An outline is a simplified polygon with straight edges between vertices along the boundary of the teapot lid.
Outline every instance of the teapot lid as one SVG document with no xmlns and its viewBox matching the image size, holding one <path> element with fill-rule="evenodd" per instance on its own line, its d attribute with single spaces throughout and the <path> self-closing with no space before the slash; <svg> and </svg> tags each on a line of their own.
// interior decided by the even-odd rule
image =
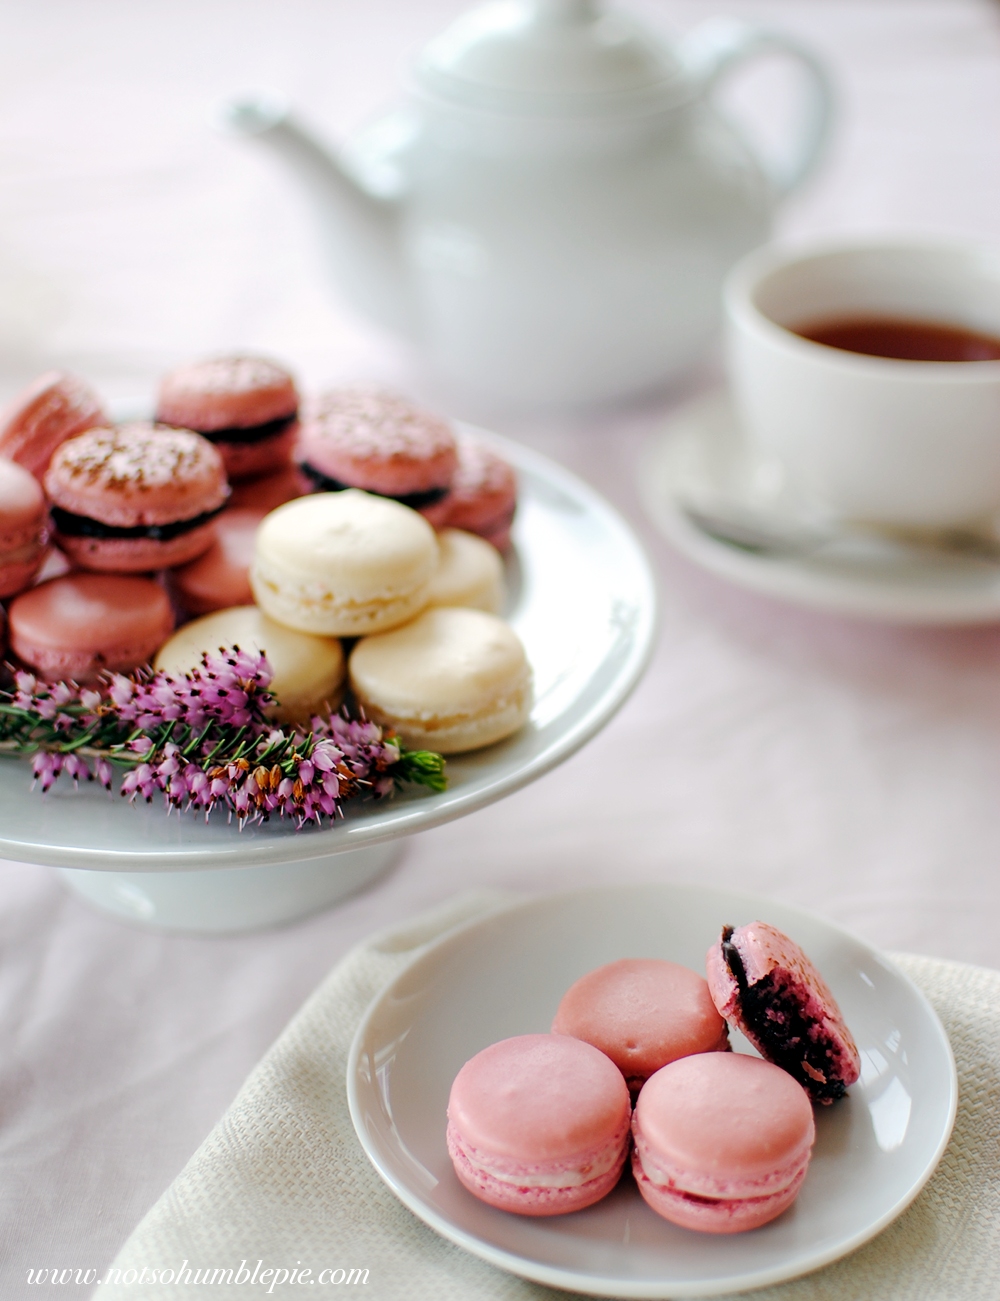
<svg viewBox="0 0 1000 1301">
<path fill-rule="evenodd" d="M 663 40 L 630 16 L 619 11 L 604 12 L 598 0 L 494 0 L 463 15 L 425 48 L 415 70 L 420 86 L 434 95 L 465 107 L 514 112 L 573 114 L 647 106 L 675 96 L 688 83 L 682 62 Z"/>
</svg>

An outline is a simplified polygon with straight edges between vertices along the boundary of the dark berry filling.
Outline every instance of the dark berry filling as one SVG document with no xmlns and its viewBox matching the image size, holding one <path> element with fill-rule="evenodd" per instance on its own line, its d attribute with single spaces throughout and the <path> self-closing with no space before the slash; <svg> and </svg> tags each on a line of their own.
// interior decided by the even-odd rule
<svg viewBox="0 0 1000 1301">
<path fill-rule="evenodd" d="M 361 489 L 376 495 L 385 497 L 416 510 L 435 504 L 443 499 L 449 492 L 449 487 L 436 487 L 423 492 L 397 496 L 377 492 L 372 489 Z M 351 485 L 327 476 L 307 462 L 299 463 L 298 469 L 315 485 L 316 490 L 322 492 L 334 492 L 343 491 L 359 485 Z"/>
<path fill-rule="evenodd" d="M 51 507 L 51 514 L 56 530 L 65 536 L 131 540 L 144 539 L 166 542 L 200 527 L 214 518 L 224 509 L 224 503 L 218 507 L 192 518 L 156 525 L 114 526 L 89 517 L 72 513 L 57 506 Z"/>
<path fill-rule="evenodd" d="M 231 427 L 207 431 L 203 430 L 196 431 L 213 443 L 221 443 L 254 444 L 282 434 L 297 420 L 297 411 L 291 414 L 265 423 L 246 427 Z"/>
<path fill-rule="evenodd" d="M 773 972 L 752 984 L 748 983 L 742 959 L 731 939 L 733 927 L 725 927 L 722 933 L 722 952 L 728 968 L 740 990 L 740 1012 L 748 1032 L 757 1042 L 763 1055 L 774 1064 L 785 1070 L 801 1083 L 813 1098 L 822 1102 L 831 1102 L 844 1096 L 847 1088 L 836 1075 L 837 1046 L 831 1037 L 820 1033 L 816 1021 L 803 1015 L 801 1001 L 792 988 Z"/>
</svg>

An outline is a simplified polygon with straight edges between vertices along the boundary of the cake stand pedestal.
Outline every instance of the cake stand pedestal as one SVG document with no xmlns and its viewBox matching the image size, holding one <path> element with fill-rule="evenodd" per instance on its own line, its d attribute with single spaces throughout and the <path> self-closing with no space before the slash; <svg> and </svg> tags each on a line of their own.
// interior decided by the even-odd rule
<svg viewBox="0 0 1000 1301">
<path fill-rule="evenodd" d="M 403 845 L 397 841 L 294 863 L 168 872 L 114 872 L 68 868 L 56 869 L 64 884 L 94 907 L 121 918 L 163 930 L 205 934 L 235 933 L 280 925 L 316 913 L 365 888 L 389 870 L 402 855 Z"/>
</svg>

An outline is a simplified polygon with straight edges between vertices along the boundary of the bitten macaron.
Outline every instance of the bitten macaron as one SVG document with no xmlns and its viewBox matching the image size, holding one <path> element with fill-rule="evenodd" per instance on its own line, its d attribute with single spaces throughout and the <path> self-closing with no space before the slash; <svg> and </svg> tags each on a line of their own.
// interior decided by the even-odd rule
<svg viewBox="0 0 1000 1301">
<path fill-rule="evenodd" d="M 828 1105 L 842 1096 L 860 1076 L 860 1056 L 832 991 L 801 947 L 774 926 L 758 921 L 737 928 L 725 927 L 718 942 L 708 952 L 706 965 L 709 987 L 717 1008 L 732 1026 L 742 1031 L 764 1058 L 789 1072 L 819 1103 Z"/>
<path fill-rule="evenodd" d="M 41 485 L 27 469 L 13 461 L 0 457 L 0 598 L 9 597 L 29 586 L 41 568 L 47 552 L 47 508 Z"/>
<path fill-rule="evenodd" d="M 129 575 L 76 572 L 48 581 L 19 594 L 9 606 L 10 647 L 23 662 L 50 680 L 71 679 L 83 683 L 94 680 L 104 670 L 126 672 L 148 662 L 173 629 L 173 614 L 164 588 L 150 579 Z"/>
<path fill-rule="evenodd" d="M 44 478 L 58 545 L 74 564 L 87 569 L 123 572 L 142 572 L 178 565 L 204 552 L 216 537 L 215 518 L 225 504 L 229 491 L 221 456 L 211 444 L 195 433 L 138 422 L 115 429 L 93 429 L 60 445 Z"/>
<path fill-rule="evenodd" d="M 528 719 L 532 701 L 532 675 L 522 643 L 507 623 L 492 614 L 465 608 L 432 608 L 399 629 L 361 639 L 350 654 L 349 671 L 353 693 L 370 719 L 395 729 L 407 745 L 448 754 L 484 747 L 516 732 Z"/>
<path fill-rule="evenodd" d="M 177 368 L 162 380 L 157 401 L 156 418 L 160 422 L 200 433 L 218 448 L 229 477 L 236 479 L 259 474 L 288 465 L 298 426 L 299 397 L 293 377 L 281 364 L 260 356 L 236 355 L 208 359 Z"/>
<path fill-rule="evenodd" d="M 620 1068 L 632 1092 L 637 1092 L 649 1077 L 669 1062 L 692 1054 L 729 1050 L 728 1026 L 715 1007 L 705 978 L 683 965 L 660 959 L 621 959 L 582 975 L 562 997 L 551 1030 L 580 1038 L 600 1049 Z"/>
<path fill-rule="evenodd" d="M 628 1149 L 630 1112 L 629 1095 L 620 1073 L 602 1053 L 581 1041 L 566 1036 L 533 1034 L 503 1040 L 479 1052 L 462 1067 L 452 1085 L 448 1106 L 447 1147 L 458 1178 L 473 1195 L 492 1206 L 526 1216 L 549 1216 L 586 1208 L 605 1196 L 619 1180 Z"/>
<path fill-rule="evenodd" d="M 335 491 L 352 487 L 397 500 L 416 510 L 429 511 L 446 497 L 457 465 L 456 439 L 448 423 L 399 396 L 375 389 L 347 388 L 328 392 L 311 404 L 304 416 L 296 457 L 302 476 L 318 491 Z"/>
<path fill-rule="evenodd" d="M 274 620 L 301 631 L 338 636 L 361 636 L 400 625 L 420 612 L 427 605 L 429 585 L 440 560 L 434 531 L 419 514 L 395 502 L 354 490 L 316 494 L 291 501 L 265 516 L 257 532 L 255 555 L 249 577 L 256 602 Z"/>
<path fill-rule="evenodd" d="M 0 456 L 16 461 L 41 480 L 57 447 L 67 440 L 93 427 L 107 425 L 108 419 L 100 400 L 84 381 L 66 372 L 50 371 L 41 375 L 17 395 L 0 416 Z"/>
<path fill-rule="evenodd" d="M 278 721 L 305 722 L 312 716 L 340 706 L 346 674 L 345 658 L 338 639 L 300 632 L 276 623 L 254 605 L 214 612 L 184 625 L 158 650 L 154 666 L 174 676 L 182 676 L 201 664 L 203 655 L 234 647 L 265 654 L 273 672 L 271 690 L 278 703 L 269 712 Z"/>
<path fill-rule="evenodd" d="M 763 1060 L 738 1053 L 702 1053 L 678 1059 L 654 1074 L 640 1092 L 633 1118 L 633 1170 L 640 1193 L 653 1210 L 676 1225 L 705 1232 L 729 1234 L 760 1227 L 788 1209 L 805 1179 L 815 1137 L 812 1109 L 807 1093 L 785 1072 Z"/>
</svg>

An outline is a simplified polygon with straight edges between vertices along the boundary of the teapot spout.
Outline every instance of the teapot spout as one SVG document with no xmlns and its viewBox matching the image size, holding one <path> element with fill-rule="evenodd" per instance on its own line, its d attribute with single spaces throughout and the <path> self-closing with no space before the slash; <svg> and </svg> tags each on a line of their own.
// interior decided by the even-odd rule
<svg viewBox="0 0 1000 1301">
<path fill-rule="evenodd" d="M 256 139 L 273 148 L 299 178 L 319 212 L 329 243 L 335 272 L 345 296 L 359 312 L 395 332 L 412 338 L 416 335 L 408 278 L 404 269 L 400 233 L 400 200 L 375 194 L 368 190 L 291 114 L 286 103 L 274 95 L 250 95 L 226 102 L 219 112 L 219 124 L 230 133 Z"/>
</svg>

